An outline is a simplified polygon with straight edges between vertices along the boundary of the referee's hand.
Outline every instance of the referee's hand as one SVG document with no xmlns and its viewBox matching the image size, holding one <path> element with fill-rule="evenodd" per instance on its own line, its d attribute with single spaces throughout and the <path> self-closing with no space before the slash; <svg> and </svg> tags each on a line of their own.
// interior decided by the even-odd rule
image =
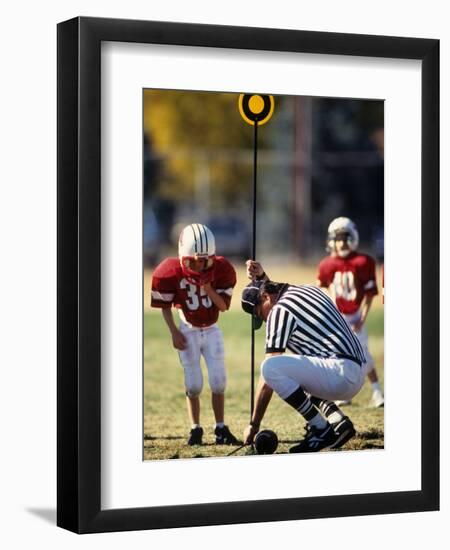
<svg viewBox="0 0 450 550">
<path fill-rule="evenodd" d="M 249 445 L 253 443 L 254 438 L 258 431 L 258 429 L 252 425 L 248 425 L 244 431 L 243 438 L 244 443 L 245 445 Z"/>
<path fill-rule="evenodd" d="M 264 272 L 262 265 L 258 262 L 254 260 L 246 260 L 247 276 L 248 278 L 253 280 L 263 276 Z"/>
</svg>

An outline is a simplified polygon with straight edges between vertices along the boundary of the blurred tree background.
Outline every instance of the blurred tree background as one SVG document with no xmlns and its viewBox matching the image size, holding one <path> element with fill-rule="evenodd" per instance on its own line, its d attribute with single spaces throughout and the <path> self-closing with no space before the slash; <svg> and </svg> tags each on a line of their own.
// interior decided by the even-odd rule
<svg viewBox="0 0 450 550">
<path fill-rule="evenodd" d="M 276 96 L 273 118 L 258 130 L 258 181 L 257 256 L 275 255 L 288 260 L 314 261 L 323 254 L 328 223 L 336 216 L 345 215 L 357 222 L 363 249 L 381 258 L 383 252 L 384 190 L 384 105 L 382 101 L 349 99 Z M 144 247 L 147 264 L 152 265 L 166 255 L 176 255 L 178 233 L 184 225 L 197 221 L 208 225 L 216 235 L 218 253 L 226 256 L 244 258 L 250 255 L 252 202 L 253 154 L 253 127 L 243 121 L 238 112 L 238 94 L 227 93 L 154 90 L 144 90 Z"/>
</svg>

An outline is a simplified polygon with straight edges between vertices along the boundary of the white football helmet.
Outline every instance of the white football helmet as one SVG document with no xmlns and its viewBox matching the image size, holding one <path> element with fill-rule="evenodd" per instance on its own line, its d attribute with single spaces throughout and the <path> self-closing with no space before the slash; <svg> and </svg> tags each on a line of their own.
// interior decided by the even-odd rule
<svg viewBox="0 0 450 550">
<path fill-rule="evenodd" d="M 178 249 L 178 253 L 183 273 L 188 277 L 198 277 L 199 273 L 191 269 L 191 260 L 207 259 L 206 269 L 212 268 L 214 262 L 216 249 L 215 244 L 215 239 L 213 234 L 209 228 L 202 224 L 196 223 L 187 226 L 182 230 L 179 238 Z"/>
<path fill-rule="evenodd" d="M 328 228 L 327 247 L 328 252 L 336 252 L 340 257 L 345 257 L 353 251 L 357 249 L 359 242 L 359 234 L 355 223 L 347 217 L 338 217 L 331 222 Z M 349 249 L 341 251 L 336 251 L 336 240 L 338 235 L 346 235 Z"/>
</svg>

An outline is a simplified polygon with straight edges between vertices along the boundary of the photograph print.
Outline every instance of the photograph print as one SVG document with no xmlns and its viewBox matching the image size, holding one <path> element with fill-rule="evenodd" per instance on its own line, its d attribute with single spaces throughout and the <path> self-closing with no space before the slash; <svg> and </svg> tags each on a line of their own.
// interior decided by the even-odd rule
<svg viewBox="0 0 450 550">
<path fill-rule="evenodd" d="M 265 95 L 256 93 L 238 93 L 145 89 L 143 95 L 143 236 L 144 331 L 143 460 L 190 459 L 212 457 L 248 457 L 258 454 L 383 451 L 384 445 L 384 101 L 370 99 Z"/>
</svg>

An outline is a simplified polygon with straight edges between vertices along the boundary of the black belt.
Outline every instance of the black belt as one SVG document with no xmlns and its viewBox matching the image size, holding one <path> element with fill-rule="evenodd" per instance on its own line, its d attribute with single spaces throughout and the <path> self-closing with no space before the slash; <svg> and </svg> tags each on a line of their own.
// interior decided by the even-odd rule
<svg viewBox="0 0 450 550">
<path fill-rule="evenodd" d="M 361 367 L 362 365 L 361 361 L 349 355 L 341 354 L 336 354 L 336 358 L 341 359 L 347 359 L 352 361 L 356 363 Z"/>
</svg>

